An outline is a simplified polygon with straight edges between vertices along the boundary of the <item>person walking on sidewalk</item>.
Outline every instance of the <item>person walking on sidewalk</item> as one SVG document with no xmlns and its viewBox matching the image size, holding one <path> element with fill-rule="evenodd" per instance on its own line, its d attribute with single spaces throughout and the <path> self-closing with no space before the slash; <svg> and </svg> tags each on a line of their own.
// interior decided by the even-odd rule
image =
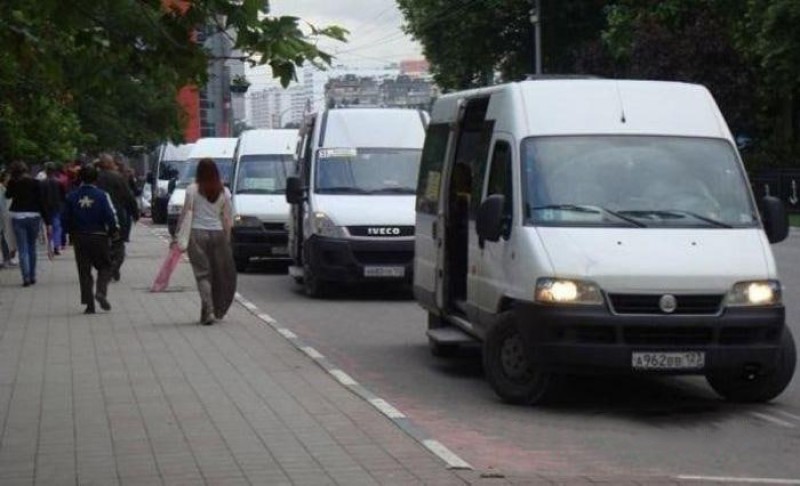
<svg viewBox="0 0 800 486">
<path fill-rule="evenodd" d="M 66 197 L 66 193 L 63 186 L 58 178 L 58 172 L 56 164 L 48 161 L 45 165 L 46 178 L 43 182 L 43 186 L 45 190 L 47 210 L 51 217 L 52 231 L 48 243 L 51 249 L 55 255 L 60 255 L 60 251 L 62 246 L 62 214 Z"/>
<path fill-rule="evenodd" d="M 5 197 L 12 200 L 9 210 L 10 214 L 19 257 L 19 263 L 24 287 L 36 284 L 37 243 L 40 232 L 40 228 L 44 220 L 47 233 L 51 231 L 49 215 L 47 211 L 45 196 L 40 182 L 31 177 L 25 164 L 21 162 L 15 162 L 11 167 L 11 176 L 6 191 Z"/>
<path fill-rule="evenodd" d="M 210 325 L 224 317 L 233 301 L 236 290 L 237 276 L 230 242 L 232 225 L 231 195 L 222 183 L 218 169 L 213 160 L 207 158 L 199 161 L 197 169 L 195 183 L 187 187 L 183 210 L 178 225 L 181 237 L 186 228 L 191 228 L 187 250 L 197 284 L 201 300 L 201 324 Z M 185 218 L 191 218 L 191 222 L 185 222 Z"/>
<path fill-rule="evenodd" d="M 86 306 L 84 314 L 95 314 L 94 302 L 97 301 L 102 309 L 108 311 L 111 307 L 107 299 L 107 289 L 112 276 L 111 247 L 113 238 L 120 239 L 119 227 L 110 196 L 95 185 L 98 178 L 98 170 L 89 164 L 80 169 L 81 186 L 69 194 L 65 206 L 63 223 L 73 245 L 77 264 L 81 295 L 81 303 Z M 96 293 L 94 287 L 94 280 L 92 274 L 92 266 L 97 270 Z"/>
<path fill-rule="evenodd" d="M 132 223 L 138 220 L 138 205 L 128 186 L 127 182 L 117 170 L 113 157 L 109 154 L 102 154 L 98 162 L 99 173 L 96 186 L 108 193 L 111 198 L 120 227 L 121 235 L 129 234 Z M 112 276 L 115 281 L 119 281 L 121 277 L 120 271 L 125 258 L 125 238 L 118 238 L 112 244 L 111 254 L 112 262 Z"/>
<path fill-rule="evenodd" d="M 13 237 L 10 216 L 8 209 L 9 205 L 5 196 L 8 177 L 8 172 L 5 170 L 0 170 L 0 251 L 2 254 L 2 261 L 0 264 L 0 268 L 4 268 L 8 266 L 14 266 L 15 264 L 12 258 L 16 252 L 15 240 Z"/>
</svg>

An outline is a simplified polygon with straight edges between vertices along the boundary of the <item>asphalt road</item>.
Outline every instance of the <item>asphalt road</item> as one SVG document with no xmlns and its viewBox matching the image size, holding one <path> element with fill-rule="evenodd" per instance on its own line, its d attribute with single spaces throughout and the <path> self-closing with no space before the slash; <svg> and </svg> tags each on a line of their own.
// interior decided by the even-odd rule
<svg viewBox="0 0 800 486">
<path fill-rule="evenodd" d="M 517 407 L 501 403 L 483 379 L 479 349 L 466 349 L 453 359 L 436 359 L 428 353 L 425 314 L 403 289 L 348 289 L 327 300 L 308 299 L 281 266 L 256 264 L 240 277 L 239 292 L 316 348 L 353 377 L 406 413 L 409 417 L 475 467 L 518 476 L 532 473 L 570 475 L 684 475 L 800 479 L 800 380 L 797 376 L 786 392 L 771 404 L 744 406 L 726 403 L 716 396 L 702 378 L 655 378 L 573 379 L 560 404 L 549 407 Z M 774 248 L 784 284 L 789 323 L 798 342 L 800 329 L 800 233 L 793 233 L 790 239 Z"/>
</svg>

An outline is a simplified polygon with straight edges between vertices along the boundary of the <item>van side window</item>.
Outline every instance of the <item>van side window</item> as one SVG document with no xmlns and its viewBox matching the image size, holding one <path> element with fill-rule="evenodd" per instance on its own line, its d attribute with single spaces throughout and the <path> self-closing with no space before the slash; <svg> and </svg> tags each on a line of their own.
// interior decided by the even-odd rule
<svg viewBox="0 0 800 486">
<path fill-rule="evenodd" d="M 490 146 L 493 129 L 494 121 L 486 119 L 490 98 L 484 97 L 469 100 L 464 112 L 459 131 L 454 166 L 463 165 L 470 169 L 465 176 L 471 183 L 469 215 L 470 219 L 474 219 L 478 207 L 480 203 Z"/>
<path fill-rule="evenodd" d="M 446 154 L 450 131 L 449 123 L 430 125 L 427 131 L 420 164 L 417 191 L 417 212 L 436 214 L 438 206 L 439 197 L 441 188 L 442 170 Z"/>
<path fill-rule="evenodd" d="M 494 147 L 491 164 L 486 195 L 500 194 L 505 196 L 505 213 L 507 217 L 512 217 L 513 200 L 512 177 L 512 154 L 511 147 L 506 141 L 497 141 Z"/>
</svg>

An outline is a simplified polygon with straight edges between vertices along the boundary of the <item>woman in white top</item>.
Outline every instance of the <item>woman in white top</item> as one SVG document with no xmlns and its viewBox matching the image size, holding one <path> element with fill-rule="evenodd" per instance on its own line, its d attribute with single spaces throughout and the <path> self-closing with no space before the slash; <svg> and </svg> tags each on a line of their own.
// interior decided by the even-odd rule
<svg viewBox="0 0 800 486">
<path fill-rule="evenodd" d="M 224 317 L 234 299 L 237 275 L 230 242 L 232 226 L 231 195 L 222 183 L 218 169 L 212 159 L 201 159 L 198 164 L 195 182 L 187 188 L 179 229 L 183 220 L 191 210 L 192 228 L 187 251 L 194 273 L 201 299 L 201 324 L 210 325 Z"/>
</svg>

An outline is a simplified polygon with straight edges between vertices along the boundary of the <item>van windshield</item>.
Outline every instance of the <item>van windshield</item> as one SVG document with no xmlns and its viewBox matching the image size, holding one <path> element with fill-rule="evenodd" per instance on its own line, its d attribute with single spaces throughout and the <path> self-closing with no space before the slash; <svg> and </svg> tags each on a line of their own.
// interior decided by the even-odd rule
<svg viewBox="0 0 800 486">
<path fill-rule="evenodd" d="M 344 149 L 319 149 L 315 175 L 315 192 L 321 194 L 343 194 L 347 195 L 368 194 L 405 194 L 412 195 L 416 193 L 416 186 L 421 149 L 403 149 L 375 148 L 365 149 L 348 148 Z"/>
<path fill-rule="evenodd" d="M 560 136 L 528 138 L 522 142 L 522 162 L 526 224 L 544 226 L 589 226 L 658 227 L 750 228 L 758 226 L 758 219 L 743 172 L 733 147 L 724 140 L 699 138 L 651 136 Z"/>
<path fill-rule="evenodd" d="M 176 184 L 176 187 L 181 188 L 185 188 L 194 182 L 199 162 L 200 159 L 189 159 L 183 166 L 181 169 L 181 174 Z M 232 159 L 213 158 L 224 184 L 229 184 L 232 178 L 233 164 Z"/>
<path fill-rule="evenodd" d="M 241 157 L 239 161 L 238 173 L 235 185 L 235 194 L 281 194 L 285 192 L 287 175 L 292 169 L 293 158 L 289 155 L 251 155 Z"/>
</svg>

